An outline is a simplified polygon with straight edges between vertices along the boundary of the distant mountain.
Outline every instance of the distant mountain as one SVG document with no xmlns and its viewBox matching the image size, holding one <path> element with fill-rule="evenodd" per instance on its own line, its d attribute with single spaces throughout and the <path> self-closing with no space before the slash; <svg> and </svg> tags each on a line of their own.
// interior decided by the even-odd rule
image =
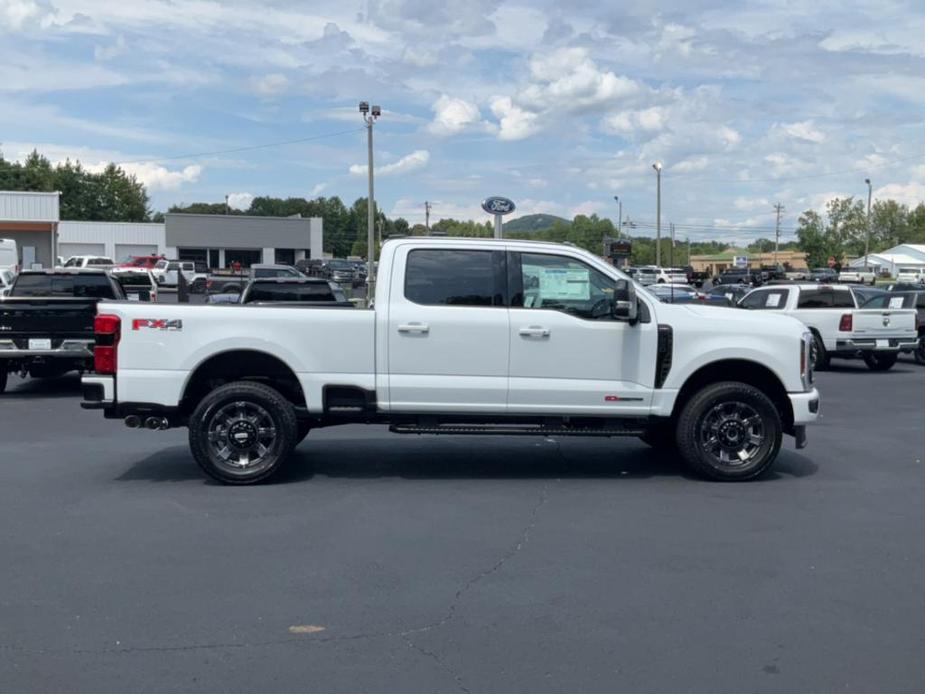
<svg viewBox="0 0 925 694">
<path fill-rule="evenodd" d="M 503 230 L 506 232 L 535 232 L 550 228 L 557 222 L 560 222 L 568 225 L 569 221 L 563 218 L 553 215 L 545 214 L 529 214 L 512 220 L 503 224 Z"/>
</svg>

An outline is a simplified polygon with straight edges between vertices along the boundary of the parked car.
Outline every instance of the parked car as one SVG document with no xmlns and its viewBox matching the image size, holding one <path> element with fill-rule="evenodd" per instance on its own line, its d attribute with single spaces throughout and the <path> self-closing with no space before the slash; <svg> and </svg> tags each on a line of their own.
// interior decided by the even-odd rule
<svg viewBox="0 0 925 694">
<path fill-rule="evenodd" d="M 65 268 L 79 269 L 94 268 L 103 269 L 115 266 L 114 262 L 111 258 L 103 256 L 81 255 L 68 257 L 63 266 Z"/>
<path fill-rule="evenodd" d="M 165 257 L 161 255 L 149 255 L 145 256 L 131 256 L 120 264 L 119 267 L 124 268 L 137 268 L 149 270 L 153 270 L 159 261 L 165 260 Z"/>
<path fill-rule="evenodd" d="M 718 303 L 722 300 L 725 301 L 727 306 L 735 306 L 741 298 L 745 296 L 752 289 L 748 285 L 742 284 L 721 284 L 711 288 L 709 295 L 713 303 Z"/>
<path fill-rule="evenodd" d="M 904 268 L 898 271 L 896 279 L 898 283 L 919 284 L 917 285 L 925 284 L 925 269 Z"/>
<path fill-rule="evenodd" d="M 890 284 L 885 287 L 885 290 L 890 293 L 913 291 L 920 291 L 923 287 L 917 283 L 897 283 L 899 282 Z"/>
<path fill-rule="evenodd" d="M 925 289 L 922 290 L 886 293 L 872 298 L 863 304 L 862 308 L 881 309 L 915 309 L 917 313 L 916 325 L 918 336 L 918 342 L 914 349 L 904 349 L 903 352 L 912 352 L 917 363 L 925 365 Z"/>
<path fill-rule="evenodd" d="M 833 268 L 813 268 L 809 274 L 809 282 L 828 283 L 834 283 L 838 281 L 838 272 Z"/>
<path fill-rule="evenodd" d="M 18 272 L 20 268 L 20 264 L 17 244 L 15 240 L 10 239 L 0 238 L 0 270 L 8 270 L 14 274 Z"/>
<path fill-rule="evenodd" d="M 182 261 L 161 259 L 156 263 L 152 273 L 158 286 L 169 287 L 177 287 L 179 282 L 179 275 L 182 274 L 192 293 L 205 291 L 208 278 L 208 274 L 204 266 L 193 261 Z"/>
<path fill-rule="evenodd" d="M 749 269 L 745 268 L 731 268 L 721 272 L 713 281 L 713 285 L 732 285 L 757 286 L 761 284 L 760 277 Z"/>
<path fill-rule="evenodd" d="M 842 283 L 868 284 L 872 286 L 876 283 L 876 272 L 871 268 L 844 268 L 838 275 L 838 281 Z"/>
<path fill-rule="evenodd" d="M 702 288 L 703 284 L 711 279 L 709 272 L 696 271 L 690 266 L 686 266 L 684 269 L 687 279 L 687 283 L 692 285 L 697 288 Z"/>
<path fill-rule="evenodd" d="M 632 269 L 635 270 L 631 276 L 642 286 L 647 286 L 658 283 L 657 282 L 659 275 L 656 268 L 652 267 L 640 267 Z"/>
<path fill-rule="evenodd" d="M 340 286 L 332 281 L 319 278 L 301 278 L 255 279 L 248 283 L 240 298 L 241 304 L 280 304 L 319 305 L 352 307 Z"/>
<path fill-rule="evenodd" d="M 127 300 L 131 301 L 152 302 L 157 301 L 157 284 L 151 271 L 140 267 L 131 267 L 129 268 L 115 268 L 109 272 L 115 280 L 119 283 L 125 293 Z"/>
<path fill-rule="evenodd" d="M 313 258 L 311 259 L 303 259 L 296 261 L 295 267 L 306 276 L 319 276 L 324 260 L 320 258 Z"/>
<path fill-rule="evenodd" d="M 688 303 L 701 300 L 704 295 L 697 291 L 693 286 L 685 284 L 653 284 L 646 287 L 646 290 L 654 296 L 660 301 L 666 303 Z"/>
<path fill-rule="evenodd" d="M 792 284 L 761 287 L 747 294 L 737 305 L 741 308 L 779 313 L 797 318 L 809 328 L 813 336 L 811 355 L 814 369 L 827 368 L 832 357 L 861 357 L 872 371 L 886 371 L 894 365 L 901 350 L 913 350 L 917 344 L 916 316 L 914 310 L 858 308 L 864 302 L 859 300 L 855 288 L 845 285 Z"/>
<path fill-rule="evenodd" d="M 250 281 L 255 279 L 272 278 L 279 278 L 298 279 L 305 276 L 295 268 L 291 266 L 279 264 L 256 264 L 240 273 L 234 274 L 217 274 L 211 275 L 206 279 L 205 288 L 210 294 L 214 292 L 222 294 L 241 293 Z"/>
<path fill-rule="evenodd" d="M 8 295 L 0 304 L 0 393 L 5 390 L 8 372 L 17 372 L 35 377 L 55 377 L 72 370 L 91 371 L 94 364 L 94 339 L 93 324 L 97 304 L 100 300 L 125 299 L 125 295 L 118 283 L 102 270 L 73 270 L 57 269 L 44 271 L 26 270 L 17 276 Z"/>
<path fill-rule="evenodd" d="M 12 270 L 4 268 L 5 269 L 0 269 L 0 297 L 6 296 L 12 286 L 15 276 Z"/>
<path fill-rule="evenodd" d="M 353 285 L 359 283 L 359 277 L 355 265 L 351 261 L 339 259 L 332 259 L 326 261 L 321 268 L 320 276 L 334 281 L 340 284 Z"/>
<path fill-rule="evenodd" d="M 102 304 L 97 319 L 97 374 L 83 377 L 83 407 L 155 429 L 188 426 L 191 454 L 206 474 L 228 484 L 254 484 L 274 474 L 310 429 L 353 422 L 388 424 L 396 434 L 499 434 L 632 436 L 676 454 L 702 476 L 728 481 L 754 478 L 772 467 L 786 432 L 803 448 L 807 426 L 818 418 L 819 400 L 807 362 L 811 342 L 807 328 L 792 318 L 660 303 L 599 257 L 574 246 L 528 241 L 409 237 L 384 242 L 374 309 L 229 306 Z"/>
</svg>

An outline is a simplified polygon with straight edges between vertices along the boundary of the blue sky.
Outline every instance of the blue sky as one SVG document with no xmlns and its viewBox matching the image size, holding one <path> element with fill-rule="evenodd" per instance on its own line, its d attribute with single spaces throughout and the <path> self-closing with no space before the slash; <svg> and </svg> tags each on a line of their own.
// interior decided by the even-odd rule
<svg viewBox="0 0 925 694">
<path fill-rule="evenodd" d="M 547 2 L 392 0 L 280 2 L 0 0 L 0 147 L 7 158 L 18 159 L 36 147 L 56 161 L 75 157 L 91 167 L 114 159 L 147 183 L 155 210 L 180 202 L 231 200 L 244 207 L 253 195 L 298 196 L 339 195 L 348 203 L 365 193 L 365 134 L 355 105 L 362 99 L 381 104 L 385 112 L 376 129 L 377 199 L 388 214 L 423 222 L 424 200 L 432 201 L 434 217 L 485 218 L 478 201 L 494 193 L 513 198 L 522 212 L 618 214 L 613 194 L 624 199 L 624 215 L 641 223 L 638 234 L 655 220 L 655 160 L 663 163 L 663 223 L 676 222 L 681 237 L 745 240 L 771 234 L 775 202 L 783 202 L 785 238 L 795 226 L 798 213 L 836 195 L 866 195 L 865 177 L 873 179 L 875 197 L 892 197 L 913 205 L 925 196 L 925 9 L 913 2 L 802 0 L 748 3 L 696 0 L 662 2 L 566 0 Z M 306 142 L 231 153 L 185 156 L 316 137 Z"/>
</svg>

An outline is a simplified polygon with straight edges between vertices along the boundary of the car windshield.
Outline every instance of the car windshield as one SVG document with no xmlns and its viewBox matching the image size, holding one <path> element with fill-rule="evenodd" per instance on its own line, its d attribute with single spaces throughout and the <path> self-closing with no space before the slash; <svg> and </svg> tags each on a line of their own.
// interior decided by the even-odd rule
<svg viewBox="0 0 925 694">
<path fill-rule="evenodd" d="M 163 260 L 156 262 L 155 267 L 157 269 L 163 269 L 167 268 L 168 264 L 168 261 L 164 260 Z"/>
<path fill-rule="evenodd" d="M 113 276 L 124 287 L 132 286 L 133 287 L 151 287 L 151 281 L 146 273 L 121 273 Z"/>
<path fill-rule="evenodd" d="M 329 262 L 329 267 L 334 270 L 353 270 L 354 266 L 351 262 L 344 260 L 333 260 Z"/>
</svg>

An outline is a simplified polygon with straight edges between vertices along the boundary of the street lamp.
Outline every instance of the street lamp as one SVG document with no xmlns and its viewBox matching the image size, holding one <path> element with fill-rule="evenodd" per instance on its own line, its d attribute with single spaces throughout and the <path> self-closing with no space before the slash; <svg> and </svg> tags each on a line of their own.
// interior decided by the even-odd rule
<svg viewBox="0 0 925 694">
<path fill-rule="evenodd" d="M 655 162 L 652 166 L 657 174 L 657 208 L 656 227 L 657 233 L 656 256 L 656 265 L 661 268 L 660 255 L 661 203 L 661 180 L 662 162 Z"/>
<path fill-rule="evenodd" d="M 869 246 L 871 231 L 871 211 L 872 189 L 872 184 L 870 178 L 866 178 L 865 181 L 868 187 L 867 219 L 867 225 L 865 245 L 865 260 L 864 269 L 867 270 L 869 263 Z"/>
<path fill-rule="evenodd" d="M 368 102 L 362 100 L 359 104 L 359 111 L 367 128 L 368 136 L 368 217 L 367 282 L 367 306 L 371 306 L 374 298 L 375 282 L 374 262 L 375 258 L 375 214 L 374 181 L 373 134 L 373 127 L 381 112 L 380 106 L 376 105 L 370 106 Z"/>
<path fill-rule="evenodd" d="M 619 209 L 617 231 L 617 238 L 619 239 L 621 235 L 622 219 L 622 202 L 618 195 L 613 196 L 614 200 L 618 203 Z"/>
</svg>

